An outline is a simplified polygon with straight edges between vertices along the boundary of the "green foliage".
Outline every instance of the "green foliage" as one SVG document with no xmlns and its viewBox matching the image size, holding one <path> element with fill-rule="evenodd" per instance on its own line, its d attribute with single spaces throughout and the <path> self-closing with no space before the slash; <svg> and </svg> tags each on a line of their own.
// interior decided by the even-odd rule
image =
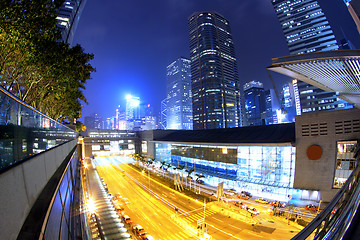
<svg viewBox="0 0 360 240">
<path fill-rule="evenodd" d="M 6 1 L 0 0 L 0 82 L 3 87 L 17 96 L 22 100 L 43 112 L 56 120 L 63 121 L 67 119 L 71 122 L 81 116 L 81 109 L 86 100 L 82 92 L 85 87 L 85 83 L 90 77 L 91 72 L 96 71 L 89 63 L 94 55 L 85 53 L 81 46 L 77 45 L 71 48 L 65 42 L 59 42 L 60 36 L 56 29 L 56 11 L 63 1 L 55 0 L 34 0 Z"/>
</svg>

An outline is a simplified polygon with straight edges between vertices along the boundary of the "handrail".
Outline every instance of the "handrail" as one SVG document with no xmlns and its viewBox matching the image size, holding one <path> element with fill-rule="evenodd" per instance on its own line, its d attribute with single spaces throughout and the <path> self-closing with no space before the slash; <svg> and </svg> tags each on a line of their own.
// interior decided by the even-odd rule
<svg viewBox="0 0 360 240">
<path fill-rule="evenodd" d="M 0 87 L 0 92 L 4 93 L 6 95 L 13 100 L 37 113 L 50 120 L 51 121 L 55 122 L 60 125 L 71 130 L 73 130 L 72 129 L 65 125 L 51 118 L 38 110 L 30 105 L 24 102 L 12 94 L 10 93 L 1 86 Z"/>
<path fill-rule="evenodd" d="M 4 88 L 0 86 L 0 173 L 6 171 L 15 165 L 49 149 L 53 148 L 59 145 L 77 138 L 78 134 L 77 132 L 63 124 L 58 122 L 25 103 L 5 90 Z"/>
<path fill-rule="evenodd" d="M 314 239 L 341 239 L 345 234 L 360 204 L 360 200 L 358 197 L 360 193 L 360 185 L 358 184 L 360 179 L 360 162 L 359 164 L 360 146 L 358 142 L 355 158 L 357 159 L 357 165 L 345 183 L 332 200 L 305 228 L 292 238 L 292 240 L 303 240 L 308 238 L 311 234 L 315 233 Z"/>
</svg>

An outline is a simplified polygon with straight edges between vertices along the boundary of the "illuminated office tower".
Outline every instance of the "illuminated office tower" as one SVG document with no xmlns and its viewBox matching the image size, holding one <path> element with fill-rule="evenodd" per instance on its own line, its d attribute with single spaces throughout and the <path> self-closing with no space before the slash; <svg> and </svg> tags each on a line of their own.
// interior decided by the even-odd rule
<svg viewBox="0 0 360 240">
<path fill-rule="evenodd" d="M 167 123 L 167 98 L 166 98 L 162 100 L 161 103 L 160 122 L 160 129 L 166 129 Z"/>
<path fill-rule="evenodd" d="M 277 96 L 274 89 L 269 89 L 264 92 L 265 94 L 265 105 L 266 117 L 265 122 L 266 120 L 266 125 L 274 124 L 278 123 L 278 121 L 276 113 L 278 109 L 280 109 Z"/>
<path fill-rule="evenodd" d="M 244 87 L 245 110 L 246 114 L 245 113 L 247 120 L 247 125 L 265 125 L 266 113 L 266 109 L 265 92 L 263 87 L 263 83 L 259 82 L 252 81 L 245 84 Z"/>
<path fill-rule="evenodd" d="M 193 123 L 192 112 L 191 85 L 190 60 L 184 58 L 180 58 L 168 65 L 167 68 L 167 104 L 166 102 L 167 110 L 167 125 L 166 129 L 177 129 L 192 130 Z"/>
<path fill-rule="evenodd" d="M 292 82 L 290 82 L 285 84 L 282 86 L 281 97 L 282 95 L 281 104 L 281 120 L 279 115 L 278 117 L 279 121 L 279 123 L 284 123 L 295 122 L 296 108 L 294 87 Z"/>
<path fill-rule="evenodd" d="M 138 121 L 141 121 L 140 116 L 140 99 L 141 98 L 130 95 L 127 95 L 126 98 L 126 110 L 125 114 L 126 124 L 126 130 L 133 130 L 135 126 L 136 126 Z"/>
<path fill-rule="evenodd" d="M 195 13 L 188 18 L 190 47 L 191 69 L 192 97 L 193 119 L 193 129 L 208 129 L 237 127 L 241 125 L 240 102 L 240 89 L 235 51 L 229 21 L 217 13 L 213 12 L 203 12 L 201 13 Z"/>
<path fill-rule="evenodd" d="M 65 0 L 63 4 L 59 9 L 57 18 L 57 28 L 61 30 L 61 40 L 70 44 L 71 45 L 81 14 L 87 0 Z"/>
<path fill-rule="evenodd" d="M 125 112 L 118 104 L 118 107 L 116 109 L 115 119 L 113 129 L 124 130 L 126 130 L 126 119 Z"/>
<path fill-rule="evenodd" d="M 323 51 L 329 51 L 338 50 L 339 46 L 331 27 L 317 0 L 271 0 L 277 16 L 280 22 L 291 55 Z M 352 108 L 352 105 L 337 97 L 334 93 L 326 92 L 316 87 L 298 80 L 295 88 L 299 91 L 294 95 L 298 94 L 301 107 L 301 113 L 314 112 Z"/>
</svg>

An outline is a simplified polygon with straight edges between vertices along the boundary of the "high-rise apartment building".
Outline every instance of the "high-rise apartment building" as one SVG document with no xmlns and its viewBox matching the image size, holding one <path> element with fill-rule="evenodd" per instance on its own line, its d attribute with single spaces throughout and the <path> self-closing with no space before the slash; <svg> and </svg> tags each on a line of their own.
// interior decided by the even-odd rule
<svg viewBox="0 0 360 240">
<path fill-rule="evenodd" d="M 219 14 L 214 12 L 203 12 L 201 13 L 195 13 L 188 18 L 189 31 L 191 70 L 193 121 L 193 129 L 204 129 L 227 128 L 236 127 L 241 125 L 240 99 L 240 89 L 238 75 L 237 64 L 231 30 L 229 21 Z"/>
<path fill-rule="evenodd" d="M 244 87 L 245 109 L 247 121 L 248 126 L 249 125 L 265 125 L 266 113 L 266 109 L 265 92 L 263 86 L 264 85 L 260 82 L 250 81 L 252 82 L 247 83 L 242 87 Z"/>
<path fill-rule="evenodd" d="M 192 130 L 193 124 L 192 109 L 191 86 L 190 60 L 185 58 L 181 57 L 167 66 L 167 101 L 166 106 L 167 114 L 166 112 L 167 129 L 177 129 Z"/>
<path fill-rule="evenodd" d="M 72 43 L 75 32 L 82 12 L 87 0 L 65 0 L 63 4 L 59 9 L 57 18 L 57 28 L 60 29 L 61 33 L 61 40 L 70 44 Z"/>
<path fill-rule="evenodd" d="M 335 38 L 334 34 L 328 21 L 317 0 L 271 0 L 280 23 L 291 55 L 309 53 L 313 52 L 339 50 L 339 45 Z M 324 111 L 350 108 L 353 106 L 340 99 L 333 93 L 326 92 L 316 87 L 298 80 L 295 87 L 299 91 L 294 95 L 298 95 L 302 113 Z"/>
</svg>

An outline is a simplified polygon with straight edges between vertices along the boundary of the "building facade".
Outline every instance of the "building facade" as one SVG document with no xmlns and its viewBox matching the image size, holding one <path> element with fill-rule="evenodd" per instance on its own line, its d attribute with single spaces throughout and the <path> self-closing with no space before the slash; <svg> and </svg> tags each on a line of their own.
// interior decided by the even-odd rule
<svg viewBox="0 0 360 240">
<path fill-rule="evenodd" d="M 57 28 L 60 29 L 61 33 L 61 40 L 70 44 L 71 46 L 73 39 L 80 17 L 87 0 L 66 0 L 63 4 L 59 9 L 57 18 Z"/>
<path fill-rule="evenodd" d="M 247 83 L 243 86 L 244 88 L 245 109 L 247 121 L 248 126 L 249 125 L 265 125 L 266 113 L 266 109 L 265 92 L 263 86 L 264 85 L 260 82 L 250 81 L 252 82 Z"/>
<path fill-rule="evenodd" d="M 272 3 L 282 28 L 289 49 L 290 55 L 311 53 L 312 52 L 339 50 L 339 44 L 336 39 L 332 29 L 322 9 L 317 0 L 272 0 Z M 316 87 L 298 80 L 295 87 L 299 92 L 294 95 L 298 95 L 302 113 L 325 111 L 352 108 L 352 105 L 341 99 L 340 99 L 333 93 L 326 92 Z"/>
<path fill-rule="evenodd" d="M 179 129 L 192 130 L 193 123 L 192 112 L 191 84 L 190 61 L 188 59 L 181 57 L 167 66 L 167 105 L 167 112 L 166 117 L 167 125 L 166 129 Z"/>
<path fill-rule="evenodd" d="M 158 168 L 163 161 L 173 166 L 170 171 L 177 172 L 173 168 L 182 169 L 183 174 L 190 174 L 194 177 L 202 176 L 205 183 L 216 187 L 222 182 L 227 189 L 232 188 L 239 192 L 247 191 L 256 196 L 289 202 L 291 204 L 301 200 L 308 200 L 329 202 L 334 197 L 338 190 L 349 176 L 355 165 L 354 150 L 360 139 L 360 109 L 348 109 L 344 110 L 305 114 L 297 117 L 295 123 L 279 124 L 226 129 L 219 129 L 184 131 L 165 131 L 161 130 L 144 132 L 140 134 L 141 141 L 146 147 L 147 154 L 155 157 Z"/>
<path fill-rule="evenodd" d="M 241 125 L 240 99 L 240 89 L 238 75 L 237 64 L 231 30 L 229 21 L 219 14 L 214 12 L 205 12 L 201 13 L 195 13 L 188 19 L 189 31 L 191 67 L 192 98 L 193 118 L 193 129 L 204 129 L 227 128 L 236 127 Z"/>
</svg>

